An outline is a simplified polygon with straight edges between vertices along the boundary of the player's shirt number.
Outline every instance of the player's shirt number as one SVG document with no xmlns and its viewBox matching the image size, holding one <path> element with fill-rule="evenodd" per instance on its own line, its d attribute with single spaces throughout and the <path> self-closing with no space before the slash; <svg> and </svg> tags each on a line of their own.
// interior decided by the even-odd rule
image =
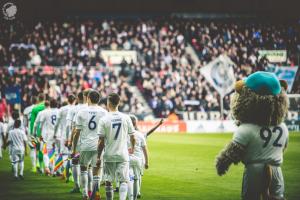
<svg viewBox="0 0 300 200">
<path fill-rule="evenodd" d="M 260 130 L 260 136 L 262 140 L 264 140 L 263 148 L 267 147 L 271 139 L 272 135 L 276 136 L 276 138 L 272 145 L 275 147 L 282 147 L 282 144 L 279 143 L 280 138 L 282 137 L 283 131 L 281 127 L 275 127 L 271 130 L 272 129 L 268 128 L 265 127 Z"/>
<path fill-rule="evenodd" d="M 114 139 L 115 140 L 117 140 L 119 133 L 120 133 L 121 123 L 115 123 L 111 125 L 113 126 L 112 127 L 115 131 L 116 129 L 116 133 Z"/>
<path fill-rule="evenodd" d="M 52 125 L 55 125 L 57 117 L 55 116 L 57 115 L 51 115 L 51 121 Z"/>
<path fill-rule="evenodd" d="M 92 130 L 96 129 L 97 125 L 95 121 L 94 122 L 94 118 L 97 116 L 93 115 L 90 120 L 88 124 L 89 129 Z"/>
</svg>

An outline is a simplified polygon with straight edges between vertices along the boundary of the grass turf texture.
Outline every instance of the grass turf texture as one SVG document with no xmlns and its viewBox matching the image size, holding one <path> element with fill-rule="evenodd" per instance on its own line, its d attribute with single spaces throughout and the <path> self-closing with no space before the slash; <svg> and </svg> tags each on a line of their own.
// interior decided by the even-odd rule
<svg viewBox="0 0 300 200">
<path fill-rule="evenodd" d="M 148 144 L 150 152 L 150 168 L 145 173 L 143 178 L 142 195 L 142 199 L 149 200 L 155 200 L 164 199 L 173 200 L 194 199 L 227 200 L 240 199 L 240 194 L 243 166 L 244 165 L 232 166 L 228 174 L 223 177 L 218 177 L 215 170 L 214 163 L 217 154 L 231 138 L 232 134 L 200 134 L 196 135 L 174 134 L 165 135 L 163 134 L 153 134 L 148 140 Z M 66 184 L 59 178 L 47 177 L 30 172 L 30 165 L 29 156 L 26 157 L 25 170 L 25 180 L 21 181 L 13 181 L 12 176 L 11 169 L 7 154 L 5 153 L 4 159 L 0 161 L 0 200 L 14 199 L 23 200 L 47 200 L 58 199 L 65 200 L 70 199 L 77 200 L 81 199 L 80 194 L 69 194 L 68 192 L 72 187 L 72 183 Z M 284 156 L 283 172 L 284 172 L 286 187 L 286 197 L 290 200 L 300 200 L 299 184 L 300 178 L 300 133 L 291 133 L 289 146 L 287 151 Z M 105 196 L 104 189 L 102 186 L 100 195 Z M 117 194 L 114 198 L 117 199 Z"/>
</svg>

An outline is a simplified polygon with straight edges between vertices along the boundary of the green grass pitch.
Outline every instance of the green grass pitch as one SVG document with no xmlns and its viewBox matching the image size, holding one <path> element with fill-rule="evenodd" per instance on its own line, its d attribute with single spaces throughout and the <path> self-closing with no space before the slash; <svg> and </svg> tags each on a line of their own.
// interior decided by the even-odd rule
<svg viewBox="0 0 300 200">
<path fill-rule="evenodd" d="M 148 144 L 150 152 L 150 167 L 145 173 L 143 178 L 142 195 L 142 199 L 149 200 L 183 200 L 187 199 L 192 200 L 206 199 L 213 200 L 231 200 L 240 199 L 240 194 L 243 166 L 244 165 L 232 166 L 228 174 L 223 177 L 218 177 L 215 170 L 214 163 L 217 154 L 231 138 L 232 134 L 199 134 L 195 135 L 179 134 L 153 134 L 148 140 Z M 67 184 L 58 178 L 48 177 L 31 173 L 29 157 L 26 157 L 25 170 L 25 181 L 13 181 L 10 164 L 7 157 L 7 153 L 5 153 L 4 159 L 0 161 L 0 200 L 50 200 L 55 199 L 64 200 L 71 199 L 76 200 L 82 197 L 78 194 L 69 194 L 68 192 L 72 187 L 71 183 Z M 283 172 L 284 172 L 286 187 L 286 196 L 288 200 L 300 200 L 300 194 L 299 186 L 300 180 L 300 133 L 291 133 L 289 146 L 284 156 Z M 104 190 L 102 187 L 101 194 L 104 198 Z"/>
</svg>

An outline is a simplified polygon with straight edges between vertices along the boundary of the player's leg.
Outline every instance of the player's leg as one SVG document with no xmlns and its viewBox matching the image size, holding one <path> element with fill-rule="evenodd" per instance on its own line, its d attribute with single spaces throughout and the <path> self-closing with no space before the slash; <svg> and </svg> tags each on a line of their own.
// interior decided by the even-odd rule
<svg viewBox="0 0 300 200">
<path fill-rule="evenodd" d="M 116 163 L 116 173 L 119 178 L 120 184 L 119 195 L 119 199 L 122 200 L 126 200 L 127 196 L 128 189 L 129 175 L 129 162 L 123 162 L 121 163 Z"/>
<path fill-rule="evenodd" d="M 272 166 L 271 167 L 272 175 L 272 179 L 271 184 L 269 189 L 270 195 L 270 196 L 274 197 L 279 200 L 284 200 L 284 181 L 283 174 L 281 168 L 282 167 Z"/>
<path fill-rule="evenodd" d="M 43 154 L 43 160 L 44 164 L 45 172 L 46 175 L 50 175 L 50 170 L 49 166 L 50 162 L 49 157 L 47 153 Z"/>
<path fill-rule="evenodd" d="M 79 158 L 73 158 L 72 161 L 72 173 L 74 181 L 74 187 L 71 191 L 71 193 L 79 193 L 80 191 L 80 185 L 79 181 L 80 171 Z"/>
<path fill-rule="evenodd" d="M 93 151 L 95 152 L 91 152 L 91 164 L 93 171 L 92 191 L 90 198 L 94 200 L 100 200 L 100 191 L 99 193 L 100 188 L 101 170 L 101 163 L 98 165 L 97 161 L 98 153 L 97 151 Z"/>
<path fill-rule="evenodd" d="M 89 158 L 89 152 L 85 151 L 81 151 L 80 154 L 79 160 L 81 173 L 80 178 L 81 182 L 81 186 L 83 199 L 88 199 L 89 195 L 88 194 L 88 172 Z"/>
<path fill-rule="evenodd" d="M 19 159 L 17 154 L 13 152 L 11 152 L 11 163 L 13 167 L 13 174 L 15 179 L 18 179 L 18 159 Z"/>
<path fill-rule="evenodd" d="M 91 165 L 89 166 L 88 167 L 88 191 L 89 197 L 91 195 L 93 188 L 93 169 Z"/>
<path fill-rule="evenodd" d="M 29 155 L 31 160 L 32 170 L 32 172 L 36 172 L 36 161 L 37 163 L 36 159 L 37 155 L 36 156 L 36 151 L 35 147 L 31 147 L 30 150 L 30 155 Z"/>
<path fill-rule="evenodd" d="M 23 153 L 19 155 L 19 166 L 20 170 L 19 175 L 20 179 L 24 179 L 24 174 L 23 176 L 24 168 L 24 153 Z"/>
<path fill-rule="evenodd" d="M 263 192 L 263 186 L 264 178 L 263 180 L 265 168 L 265 164 L 262 164 L 258 163 L 256 164 L 250 164 L 246 166 L 245 167 L 243 178 L 242 189 L 242 199 L 245 200 L 258 200 L 260 199 Z"/>
<path fill-rule="evenodd" d="M 112 183 L 115 179 L 116 165 L 116 163 L 112 162 L 105 162 L 103 167 L 104 169 L 104 177 L 105 183 L 106 199 L 109 200 L 113 200 L 113 197 L 114 193 Z"/>
<path fill-rule="evenodd" d="M 134 174 L 132 166 L 130 165 L 129 173 L 129 177 L 128 190 L 128 199 L 130 200 L 134 200 Z"/>
</svg>

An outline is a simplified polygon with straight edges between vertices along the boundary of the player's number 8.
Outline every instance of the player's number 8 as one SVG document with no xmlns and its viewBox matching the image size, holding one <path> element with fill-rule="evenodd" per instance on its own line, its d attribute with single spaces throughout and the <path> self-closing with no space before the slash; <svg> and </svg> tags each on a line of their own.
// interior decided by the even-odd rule
<svg viewBox="0 0 300 200">
<path fill-rule="evenodd" d="M 51 118 L 51 122 L 54 126 L 55 125 L 56 119 L 56 115 L 52 115 Z"/>
<path fill-rule="evenodd" d="M 93 121 L 95 117 L 95 115 L 93 115 L 88 124 L 88 126 L 90 130 L 94 130 L 95 129 L 97 125 L 95 121 Z"/>
<path fill-rule="evenodd" d="M 271 139 L 272 135 L 272 133 L 277 133 L 278 131 L 278 135 L 277 137 L 273 143 L 273 146 L 276 147 L 282 147 L 282 144 L 279 143 L 280 138 L 282 137 L 283 131 L 281 127 L 274 127 L 272 131 L 271 130 L 271 129 L 265 127 L 260 130 L 260 137 L 265 141 L 263 145 L 263 148 L 265 148 L 269 143 Z"/>
</svg>

